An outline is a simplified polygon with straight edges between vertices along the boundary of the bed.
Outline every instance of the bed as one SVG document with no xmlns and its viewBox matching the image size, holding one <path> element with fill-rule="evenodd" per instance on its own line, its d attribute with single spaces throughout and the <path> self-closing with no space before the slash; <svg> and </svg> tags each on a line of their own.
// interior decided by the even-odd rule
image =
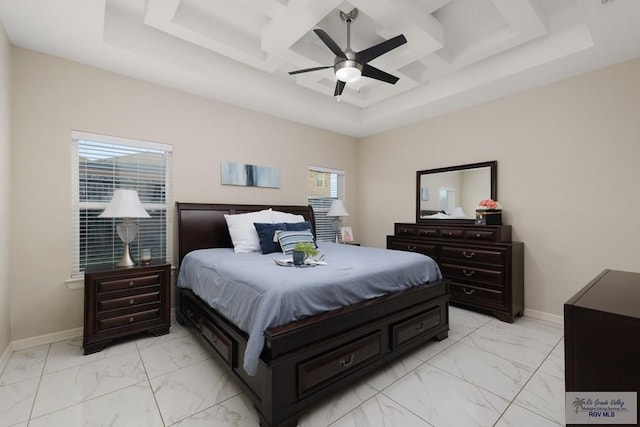
<svg viewBox="0 0 640 427">
<path fill-rule="evenodd" d="M 354 303 L 266 329 L 261 338 L 261 351 L 254 370 L 247 371 L 245 358 L 252 334 L 247 333 L 220 311 L 213 308 L 200 296 L 187 287 L 178 287 L 177 318 L 180 323 L 193 325 L 210 345 L 213 353 L 236 379 L 256 408 L 262 427 L 273 426 L 285 427 L 297 425 L 298 417 L 311 406 L 345 388 L 384 365 L 431 339 L 445 339 L 448 334 L 448 289 L 446 280 L 433 280 L 409 288 Z M 229 215 L 260 211 L 267 208 L 299 215 L 314 224 L 313 210 L 308 206 L 275 206 L 185 203 L 177 202 L 179 259 L 181 266 L 188 253 L 208 253 L 202 249 L 233 248 L 224 214 Z M 192 276 L 188 280 L 199 280 Z"/>
</svg>

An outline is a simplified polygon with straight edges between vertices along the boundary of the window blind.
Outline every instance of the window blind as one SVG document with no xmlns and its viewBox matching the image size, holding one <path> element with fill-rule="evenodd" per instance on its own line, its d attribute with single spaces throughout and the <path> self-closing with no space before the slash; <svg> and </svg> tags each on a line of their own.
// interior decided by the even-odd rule
<svg viewBox="0 0 640 427">
<path fill-rule="evenodd" d="M 116 225 L 123 219 L 113 218 L 98 218 L 110 201 L 115 189 L 132 189 L 137 191 L 141 203 L 152 218 L 131 219 L 139 225 L 138 235 L 130 245 L 133 258 L 139 261 L 141 249 L 151 249 L 152 259 L 171 260 L 170 227 L 171 182 L 171 145 L 74 131 L 72 135 L 72 160 L 73 168 L 72 179 L 73 255 L 72 276 L 82 275 L 86 267 L 93 264 L 117 262 L 124 251 L 122 240 L 117 236 Z"/>
<path fill-rule="evenodd" d="M 314 210 L 316 233 L 316 239 L 322 241 L 335 241 L 335 232 L 332 218 L 326 215 L 330 208 L 333 200 L 340 199 L 344 199 L 345 176 L 344 171 L 313 166 L 309 166 L 308 173 L 308 203 Z"/>
</svg>

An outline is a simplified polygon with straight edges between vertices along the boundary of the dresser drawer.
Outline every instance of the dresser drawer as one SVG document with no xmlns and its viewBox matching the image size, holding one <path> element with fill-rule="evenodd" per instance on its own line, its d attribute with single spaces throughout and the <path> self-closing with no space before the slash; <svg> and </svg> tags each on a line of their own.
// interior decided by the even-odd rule
<svg viewBox="0 0 640 427">
<path fill-rule="evenodd" d="M 432 238 L 437 237 L 440 235 L 440 230 L 436 228 L 432 228 L 420 227 L 417 231 L 417 236 L 420 237 L 428 237 Z"/>
<path fill-rule="evenodd" d="M 466 238 L 465 237 L 465 230 L 461 229 L 441 229 L 439 234 L 441 238 L 462 239 Z"/>
<path fill-rule="evenodd" d="M 437 245 L 433 244 L 429 244 L 410 242 L 392 239 L 389 239 L 387 247 L 388 249 L 392 249 L 411 252 L 415 252 L 423 254 L 434 258 L 437 257 Z"/>
<path fill-rule="evenodd" d="M 375 360 L 381 353 L 382 344 L 380 331 L 372 334 L 329 352 L 324 355 L 314 358 L 306 362 L 302 363 L 298 366 L 298 385 L 299 395 L 303 396 L 311 391 L 317 386 L 330 381 L 336 380 L 369 361 Z"/>
<path fill-rule="evenodd" d="M 203 320 L 202 327 L 202 333 L 205 338 L 216 351 L 220 354 L 227 364 L 231 365 L 232 359 L 233 344 L 231 339 L 221 330 L 216 326 L 207 320 Z"/>
<path fill-rule="evenodd" d="M 433 309 L 400 322 L 391 327 L 392 335 L 392 344 L 394 349 L 416 338 L 429 332 L 433 329 L 441 325 L 441 318 L 442 314 L 439 306 Z"/>
<path fill-rule="evenodd" d="M 138 293 L 132 295 L 115 298 L 104 299 L 98 301 L 98 312 L 126 307 L 139 305 L 154 302 L 160 302 L 160 287 L 156 285 L 155 290 L 150 292 Z"/>
<path fill-rule="evenodd" d="M 480 281 L 500 286 L 503 286 L 503 272 L 501 269 L 495 270 L 485 269 L 467 265 L 448 264 L 443 262 L 442 265 L 442 269 L 444 277 L 453 279 L 456 278 L 476 281 Z"/>
<path fill-rule="evenodd" d="M 130 277 L 113 280 L 101 280 L 97 281 L 97 293 L 106 292 L 140 287 L 152 285 L 159 285 L 161 282 L 161 272 L 133 277 Z"/>
<path fill-rule="evenodd" d="M 498 237 L 497 230 L 467 230 L 465 233 L 465 238 L 469 240 L 477 240 L 490 241 L 499 240 Z"/>
<path fill-rule="evenodd" d="M 483 263 L 499 265 L 504 265 L 505 262 L 504 251 L 460 247 L 442 246 L 441 258 L 445 258 L 465 260 L 471 262 Z"/>
<path fill-rule="evenodd" d="M 504 299 L 504 292 L 498 290 L 485 288 L 484 287 L 460 283 L 452 281 L 449 288 L 453 300 L 462 302 L 467 301 L 475 303 L 488 303 L 494 305 L 503 306 L 505 302 Z"/>
<path fill-rule="evenodd" d="M 112 317 L 97 319 L 97 330 L 102 331 L 123 326 L 129 326 L 148 321 L 160 319 L 160 311 L 159 306 L 151 309 Z"/>
<path fill-rule="evenodd" d="M 418 234 L 418 227 L 414 226 L 410 226 L 396 225 L 395 230 L 395 235 L 400 236 L 417 236 Z"/>
</svg>

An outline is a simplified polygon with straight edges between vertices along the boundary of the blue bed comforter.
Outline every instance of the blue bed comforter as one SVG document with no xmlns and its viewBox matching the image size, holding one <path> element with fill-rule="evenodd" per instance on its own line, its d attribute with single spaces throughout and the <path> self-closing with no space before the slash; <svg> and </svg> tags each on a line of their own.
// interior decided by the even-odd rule
<svg viewBox="0 0 640 427">
<path fill-rule="evenodd" d="M 437 264 L 429 257 L 415 253 L 322 242 L 318 242 L 320 253 L 324 255 L 327 265 L 303 268 L 277 266 L 272 257 L 287 257 L 281 253 L 265 255 L 259 252 L 235 254 L 232 249 L 223 248 L 198 250 L 188 253 L 182 262 L 177 281 L 179 287 L 188 288 L 249 335 L 243 366 L 248 375 L 255 375 L 264 342 L 263 334 L 266 329 L 281 325 L 313 315 L 343 307 L 361 301 L 439 279 L 441 274 Z"/>
</svg>

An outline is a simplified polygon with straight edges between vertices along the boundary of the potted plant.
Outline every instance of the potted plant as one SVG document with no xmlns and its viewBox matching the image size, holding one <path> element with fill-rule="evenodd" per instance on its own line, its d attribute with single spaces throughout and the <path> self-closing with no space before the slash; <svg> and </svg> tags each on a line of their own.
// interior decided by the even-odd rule
<svg viewBox="0 0 640 427">
<path fill-rule="evenodd" d="M 302 265 L 305 259 L 318 255 L 318 250 L 312 242 L 299 242 L 294 246 L 293 259 L 294 265 Z"/>
</svg>

